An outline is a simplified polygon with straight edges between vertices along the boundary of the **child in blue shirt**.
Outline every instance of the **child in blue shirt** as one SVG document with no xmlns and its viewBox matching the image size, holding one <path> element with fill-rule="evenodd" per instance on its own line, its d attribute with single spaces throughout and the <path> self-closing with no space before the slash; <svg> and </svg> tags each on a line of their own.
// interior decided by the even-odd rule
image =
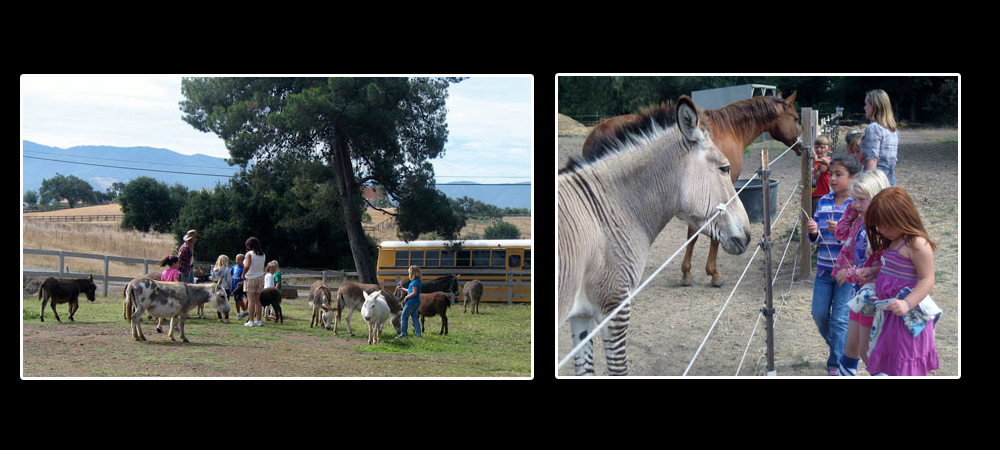
<svg viewBox="0 0 1000 450">
<path fill-rule="evenodd" d="M 417 338 L 421 337 L 421 330 L 419 322 L 418 311 L 420 304 L 420 296 L 422 288 L 420 268 L 414 264 L 408 267 L 408 274 L 410 281 L 406 296 L 402 299 L 403 307 L 400 322 L 400 334 L 394 339 L 401 339 L 407 337 L 408 319 L 412 319 L 414 334 Z"/>
<path fill-rule="evenodd" d="M 230 270 L 232 283 L 231 290 L 236 308 L 237 314 L 237 319 L 241 319 L 248 315 L 248 307 L 245 293 L 243 289 L 243 275 L 244 269 L 243 265 L 244 255 L 238 253 L 235 257 L 236 264 Z"/>
<path fill-rule="evenodd" d="M 817 246 L 817 269 L 814 285 L 811 313 L 820 333 L 830 348 L 827 366 L 829 375 L 838 376 L 840 359 L 843 354 L 848 332 L 849 310 L 847 304 L 852 294 L 852 285 L 839 285 L 832 272 L 842 244 L 835 237 L 836 226 L 842 215 L 852 203 L 849 186 L 853 178 L 860 169 L 858 162 L 853 156 L 842 155 L 832 159 L 829 167 L 831 192 L 819 198 L 813 217 L 808 224 L 809 240 Z"/>
</svg>

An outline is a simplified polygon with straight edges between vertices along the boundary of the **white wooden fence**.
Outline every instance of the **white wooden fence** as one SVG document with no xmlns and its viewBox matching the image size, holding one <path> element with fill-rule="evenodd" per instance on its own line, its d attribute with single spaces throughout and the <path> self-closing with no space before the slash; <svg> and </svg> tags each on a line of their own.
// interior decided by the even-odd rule
<svg viewBox="0 0 1000 450">
<path fill-rule="evenodd" d="M 96 284 L 102 288 L 102 296 L 107 297 L 112 285 L 123 286 L 134 278 L 150 272 L 150 266 L 157 270 L 159 261 L 134 258 L 53 250 L 32 249 L 24 248 L 23 254 L 54 256 L 58 258 L 58 270 L 29 270 L 22 268 L 22 276 L 70 278 L 83 278 L 92 274 L 67 271 L 66 258 L 94 259 L 103 261 L 102 273 L 93 275 Z M 282 290 L 309 290 L 313 282 L 317 280 L 342 284 L 348 280 L 357 280 L 357 273 L 340 270 L 282 268 Z M 530 271 L 508 271 L 507 281 L 481 281 L 486 286 L 506 286 L 506 293 L 487 294 L 492 297 L 498 297 L 512 304 L 515 298 L 531 297 L 531 293 L 514 293 L 514 286 L 530 286 L 530 281 L 513 281 L 514 276 L 530 275 Z M 109 268 L 112 261 L 130 264 L 143 264 L 142 272 L 131 276 L 110 276 Z M 203 262 L 195 261 L 193 266 L 202 268 L 206 273 L 210 273 L 214 262 Z M 462 272 L 461 270 L 453 270 L 443 274 Z M 431 271 L 424 274 L 429 275 L 435 273 Z M 306 284 L 292 284 L 293 281 L 299 283 Z"/>
<path fill-rule="evenodd" d="M 123 285 L 134 278 L 150 272 L 150 264 L 156 269 L 160 261 L 134 258 L 53 250 L 32 249 L 24 248 L 22 254 L 45 255 L 58 257 L 58 270 L 22 270 L 22 276 L 37 276 L 44 277 L 53 276 L 61 278 L 80 278 L 87 277 L 90 273 L 71 272 L 66 270 L 66 258 L 78 258 L 100 260 L 104 261 L 102 274 L 93 274 L 96 283 L 103 287 L 103 296 L 107 297 L 112 283 Z M 357 273 L 340 270 L 312 270 L 306 269 L 282 268 L 283 289 L 308 290 L 313 281 L 303 285 L 288 284 L 288 281 L 306 279 L 312 280 L 317 279 L 327 282 L 327 280 L 338 280 L 341 284 L 349 278 L 357 278 Z M 131 276 L 110 276 L 109 267 L 112 261 L 130 264 L 143 264 L 142 273 Z M 195 261 L 193 267 L 200 267 L 209 274 L 214 263 Z"/>
</svg>

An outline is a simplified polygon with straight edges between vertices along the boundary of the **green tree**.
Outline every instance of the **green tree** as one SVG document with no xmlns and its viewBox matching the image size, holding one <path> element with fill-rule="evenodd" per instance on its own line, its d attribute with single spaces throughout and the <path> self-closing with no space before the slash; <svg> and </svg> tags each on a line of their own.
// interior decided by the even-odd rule
<svg viewBox="0 0 1000 450">
<path fill-rule="evenodd" d="M 520 239 L 520 232 L 516 225 L 502 221 L 498 221 L 484 230 L 484 239 Z"/>
<path fill-rule="evenodd" d="M 34 205 L 38 204 L 38 192 L 31 190 L 27 190 L 29 191 L 25 191 L 22 200 L 25 204 L 30 205 Z"/>
<path fill-rule="evenodd" d="M 89 183 L 73 175 L 65 176 L 57 173 L 54 177 L 47 179 L 43 179 L 39 192 L 41 203 L 49 203 L 53 201 L 57 201 L 66 200 L 71 209 L 78 203 L 85 202 L 93 202 L 96 198 L 94 190 Z"/>
<path fill-rule="evenodd" d="M 143 176 L 134 179 L 124 186 L 119 194 L 118 199 L 123 213 L 122 228 L 139 230 L 146 232 L 152 230 L 164 232 L 170 231 L 171 227 L 181 208 L 186 203 L 188 194 L 186 188 L 178 184 L 171 187 L 164 183 L 149 177 Z"/>
<path fill-rule="evenodd" d="M 400 213 L 397 217 L 398 235 L 405 241 L 416 240 L 421 232 L 428 230 L 433 230 L 446 239 L 455 239 L 465 223 L 464 216 L 454 213 L 446 195 L 431 185 L 427 187 L 416 187 L 411 190 L 410 194 L 399 200 L 398 207 Z"/>
<path fill-rule="evenodd" d="M 331 183 L 331 169 L 319 162 L 275 160 L 257 165 L 248 171 L 243 171 L 224 185 L 218 185 L 212 190 L 195 193 L 181 211 L 173 229 L 178 242 L 188 229 L 197 229 L 200 235 L 196 250 L 207 260 L 214 260 L 219 254 L 226 254 L 232 259 L 236 254 L 245 251 L 245 241 L 250 235 L 260 239 L 269 260 L 277 260 L 281 266 L 349 268 L 353 266 L 353 258 L 342 218 L 340 202 Z M 374 250 L 375 242 L 368 242 Z"/>
<path fill-rule="evenodd" d="M 321 159 L 332 169 L 332 185 L 339 199 L 356 268 L 362 281 L 375 282 L 375 268 L 371 245 L 361 226 L 362 203 L 361 188 L 366 183 L 377 183 L 396 199 L 403 200 L 413 193 L 420 195 L 433 177 L 433 169 L 428 160 L 441 156 L 447 138 L 446 109 L 447 85 L 458 80 L 434 78 L 276 78 L 189 78 L 182 81 L 183 100 L 180 105 L 184 120 L 198 130 L 215 133 L 225 140 L 232 163 L 244 165 L 251 161 L 258 164 L 278 158 L 308 160 Z M 402 221 L 415 227 L 452 222 L 446 219 L 438 222 Z M 423 214 L 418 208 L 401 209 L 398 215 Z M 406 229 L 407 233 L 421 233 L 424 229 Z"/>
</svg>

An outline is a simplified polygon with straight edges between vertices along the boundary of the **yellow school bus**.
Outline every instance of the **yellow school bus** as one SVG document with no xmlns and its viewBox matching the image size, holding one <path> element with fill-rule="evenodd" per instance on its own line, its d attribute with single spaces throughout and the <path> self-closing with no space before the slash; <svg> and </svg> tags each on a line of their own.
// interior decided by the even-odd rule
<svg viewBox="0 0 1000 450">
<path fill-rule="evenodd" d="M 458 274 L 460 287 L 467 281 L 478 279 L 484 286 L 482 301 L 514 303 L 531 302 L 531 240 L 460 240 L 461 246 L 456 248 L 452 241 L 435 240 L 407 241 L 384 241 L 378 246 L 377 281 L 384 286 L 394 286 L 398 280 L 408 280 L 407 268 L 413 264 L 421 268 L 422 278 L 426 281 L 445 275 Z"/>
</svg>

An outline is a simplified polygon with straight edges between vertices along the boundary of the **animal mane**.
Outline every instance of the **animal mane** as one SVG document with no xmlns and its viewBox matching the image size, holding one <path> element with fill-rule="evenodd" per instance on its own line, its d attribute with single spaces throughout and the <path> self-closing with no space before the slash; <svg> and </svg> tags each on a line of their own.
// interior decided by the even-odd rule
<svg viewBox="0 0 1000 450">
<path fill-rule="evenodd" d="M 595 147 L 596 151 L 588 155 L 572 156 L 564 167 L 559 170 L 559 174 L 573 171 L 588 164 L 620 151 L 629 144 L 639 142 L 652 133 L 656 128 L 668 129 L 676 123 L 676 105 L 672 102 L 663 102 L 658 105 L 644 107 L 633 117 L 627 120 L 615 121 L 605 137 L 596 143 Z"/>
<path fill-rule="evenodd" d="M 717 134 L 725 130 L 736 135 L 747 135 L 759 130 L 780 115 L 776 110 L 775 105 L 784 102 L 780 97 L 772 96 L 760 96 L 736 102 L 714 110 L 703 110 L 702 113 L 708 122 L 710 129 Z"/>
</svg>

